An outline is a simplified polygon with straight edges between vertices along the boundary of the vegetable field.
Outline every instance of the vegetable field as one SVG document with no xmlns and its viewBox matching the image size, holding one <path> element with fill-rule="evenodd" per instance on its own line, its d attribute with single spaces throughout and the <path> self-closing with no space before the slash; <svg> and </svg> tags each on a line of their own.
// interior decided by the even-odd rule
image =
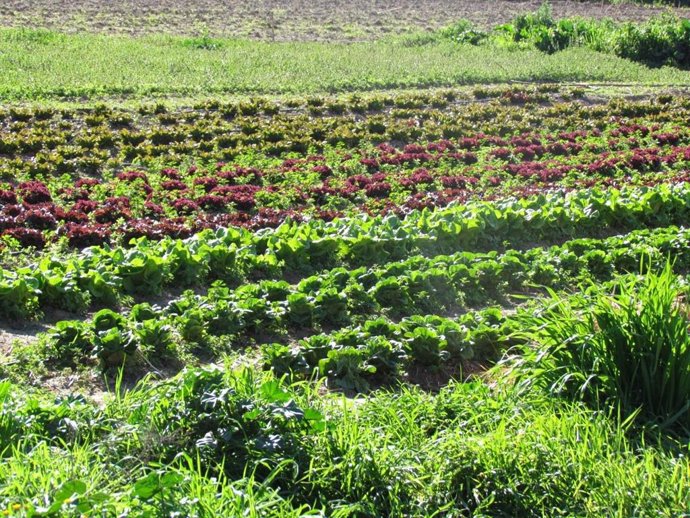
<svg viewBox="0 0 690 518">
<path fill-rule="evenodd" d="M 334 88 L 330 94 L 311 84 L 305 93 L 227 96 L 229 86 L 191 97 L 181 75 L 160 86 L 147 84 L 133 91 L 64 89 L 56 83 L 20 94 L 15 78 L 33 85 L 35 76 L 15 74 L 0 87 L 8 99 L 0 105 L 0 513 L 4 516 L 308 516 L 312 517 L 611 516 L 685 516 L 690 508 L 690 344 L 687 276 L 690 270 L 690 97 L 682 86 L 534 83 L 450 85 L 411 78 L 406 90 Z M 18 41 L 32 41 L 42 53 L 69 43 L 74 36 L 39 30 L 2 29 L 12 54 Z M 684 79 L 682 37 L 665 46 L 675 64 L 658 70 L 636 63 L 642 73 Z M 216 52 L 209 35 L 195 41 L 194 52 Z M 394 43 L 411 49 L 428 33 Z M 553 35 L 571 26 L 544 20 Z M 451 52 L 483 52 L 466 42 Z M 674 20 L 673 31 L 690 30 L 686 20 Z M 525 40 L 545 37 L 536 24 Z M 451 43 L 433 43 L 433 52 L 444 53 Z M 21 71 L 23 65 L 10 59 L 7 70 Z M 506 55 L 536 52 L 514 47 Z M 434 35 L 456 34 L 464 24 Z"/>
</svg>

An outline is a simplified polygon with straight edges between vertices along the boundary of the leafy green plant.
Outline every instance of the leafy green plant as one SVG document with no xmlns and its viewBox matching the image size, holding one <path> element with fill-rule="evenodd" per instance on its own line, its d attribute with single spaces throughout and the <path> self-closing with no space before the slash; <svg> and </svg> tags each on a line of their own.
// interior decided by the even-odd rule
<svg viewBox="0 0 690 518">
<path fill-rule="evenodd" d="M 66 310 L 75 313 L 83 312 L 91 305 L 91 296 L 89 292 L 80 289 L 77 278 L 73 272 L 64 273 L 59 271 L 44 273 L 44 283 L 41 290 L 46 304 L 52 307 L 64 308 Z"/>
<path fill-rule="evenodd" d="M 127 320 L 121 315 L 109 309 L 103 309 L 95 314 L 92 321 L 92 328 L 94 336 L 93 345 L 93 352 L 106 368 L 121 365 L 126 358 L 128 354 L 132 354 L 137 348 L 137 342 L 134 335 L 127 325 Z"/>
<path fill-rule="evenodd" d="M 201 305 L 188 309 L 176 318 L 176 324 L 183 339 L 196 344 L 204 344 L 207 338 L 208 332 L 206 323 L 208 319 L 205 306 Z"/>
<path fill-rule="evenodd" d="M 158 356 L 161 355 L 170 355 L 174 346 L 173 333 L 173 328 L 166 319 L 148 319 L 134 325 L 133 331 L 136 338 L 142 349 L 148 349 Z"/>
<path fill-rule="evenodd" d="M 335 347 L 330 336 L 322 334 L 314 335 L 299 342 L 300 350 L 308 365 L 312 368 L 316 368 L 321 360 L 327 357 L 329 351 Z"/>
<path fill-rule="evenodd" d="M 409 352 L 411 359 L 427 366 L 439 365 L 441 361 L 448 357 L 448 352 L 446 351 L 447 343 L 444 336 L 433 329 L 422 327 L 417 327 L 405 334 L 405 339 L 404 343 Z"/>
<path fill-rule="evenodd" d="M 88 325 L 82 322 L 65 320 L 56 323 L 55 327 L 48 335 L 49 340 L 55 350 L 52 355 L 54 360 L 57 365 L 63 365 L 72 367 L 76 367 L 81 363 L 83 359 L 90 356 L 93 350 L 93 338 L 90 332 Z"/>
<path fill-rule="evenodd" d="M 463 44 L 478 45 L 488 38 L 488 33 L 476 28 L 469 20 L 462 19 L 449 26 L 439 31 L 440 36 L 445 39 L 458 43 Z"/>
<path fill-rule="evenodd" d="M 258 477 L 267 476 L 270 470 L 265 469 L 289 458 L 300 466 L 306 461 L 300 438 L 325 429 L 324 417 L 318 410 L 298 400 L 298 395 L 269 374 L 256 373 L 249 369 L 225 372 L 216 369 L 190 369 L 183 372 L 174 382 L 151 387 L 148 393 L 138 394 L 140 404 L 133 419 L 148 418 L 149 423 L 161 434 L 172 439 L 168 443 L 155 445 L 159 453 L 172 460 L 181 450 L 194 452 L 208 469 L 223 469 L 227 475 L 240 476 L 247 469 L 253 469 Z"/>
<path fill-rule="evenodd" d="M 208 266 L 203 255 L 192 252 L 190 248 L 178 240 L 171 249 L 163 256 L 163 260 L 169 263 L 170 275 L 175 282 L 183 286 L 189 286 L 202 279 L 208 273 Z"/>
<path fill-rule="evenodd" d="M 211 36 L 207 28 L 201 31 L 198 36 L 187 38 L 180 41 L 180 45 L 188 48 L 212 51 L 213 50 L 224 48 L 226 41 Z"/>
<path fill-rule="evenodd" d="M 83 272 L 80 278 L 80 286 L 91 295 L 94 300 L 106 305 L 112 306 L 117 303 L 122 294 L 122 279 L 106 269 L 103 265 L 96 265 L 93 269 Z"/>
<path fill-rule="evenodd" d="M 398 341 L 390 340 L 382 336 L 374 336 L 368 338 L 362 348 L 367 357 L 367 364 L 375 368 L 375 373 L 381 382 L 388 381 L 392 379 L 396 379 L 401 369 L 406 364 L 407 358 L 403 345 Z"/>
<path fill-rule="evenodd" d="M 237 245 L 233 243 L 227 245 L 215 244 L 211 245 L 203 244 L 200 248 L 199 253 L 205 254 L 208 258 L 208 263 L 209 277 L 214 280 L 219 279 L 231 284 L 241 279 L 243 274 L 240 265 L 238 265 L 238 260 Z"/>
<path fill-rule="evenodd" d="M 310 297 L 303 293 L 292 293 L 287 296 L 287 318 L 290 323 L 298 327 L 309 327 L 312 325 L 314 314 L 314 305 Z"/>
<path fill-rule="evenodd" d="M 3 277 L 0 281 L 0 317 L 15 319 L 29 318 L 35 315 L 38 308 L 39 283 L 37 279 L 32 277 L 24 277 L 3 272 Z"/>
<path fill-rule="evenodd" d="M 366 392 L 369 388 L 369 382 L 367 378 L 376 372 L 376 367 L 368 363 L 368 358 L 366 352 L 353 347 L 342 347 L 344 348 L 329 350 L 327 357 L 319 362 L 319 371 L 324 375 L 332 379 L 337 386 L 347 390 L 352 390 L 358 392 Z"/>
<path fill-rule="evenodd" d="M 324 323 L 336 325 L 342 324 L 348 320 L 347 301 L 343 294 L 338 292 L 336 288 L 331 288 L 320 291 L 314 300 L 315 311 L 314 315 L 317 321 Z"/>
<path fill-rule="evenodd" d="M 595 50 L 608 50 L 605 45 L 606 38 L 610 38 L 614 28 L 609 23 L 582 19 L 568 19 L 554 20 L 549 9 L 544 9 L 544 5 L 534 14 L 519 15 L 513 23 L 498 28 L 503 31 L 516 42 L 523 42 L 532 45 L 540 51 L 550 54 L 574 46 L 586 45 Z"/>
<path fill-rule="evenodd" d="M 412 306 L 413 302 L 408 289 L 404 281 L 397 277 L 386 277 L 380 281 L 370 290 L 376 301 L 382 307 L 389 308 L 393 314 L 402 314 Z"/>
<path fill-rule="evenodd" d="M 262 346 L 262 354 L 265 367 L 271 369 L 277 376 L 290 375 L 295 375 L 302 376 L 309 373 L 309 366 L 300 351 L 289 346 L 277 343 L 273 343 Z"/>
<path fill-rule="evenodd" d="M 118 270 L 118 273 L 122 276 L 124 289 L 129 293 L 159 293 L 165 281 L 165 277 L 169 273 L 165 271 L 166 263 L 162 257 L 154 255 L 145 254 L 138 250 L 134 249 L 126 255 L 119 251 L 122 256 Z"/>
</svg>

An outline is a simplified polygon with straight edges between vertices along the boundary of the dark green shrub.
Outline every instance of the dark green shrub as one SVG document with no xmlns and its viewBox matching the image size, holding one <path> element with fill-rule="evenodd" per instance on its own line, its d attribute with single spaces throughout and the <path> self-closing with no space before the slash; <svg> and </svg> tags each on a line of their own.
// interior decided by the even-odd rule
<svg viewBox="0 0 690 518">
<path fill-rule="evenodd" d="M 669 14 L 665 14 L 658 17 L 653 18 L 647 23 L 642 25 L 630 23 L 624 24 L 616 33 L 614 43 L 614 50 L 616 54 L 624 58 L 645 63 L 651 66 L 661 66 L 666 65 L 687 68 L 690 64 L 690 19 L 681 19 Z"/>
</svg>

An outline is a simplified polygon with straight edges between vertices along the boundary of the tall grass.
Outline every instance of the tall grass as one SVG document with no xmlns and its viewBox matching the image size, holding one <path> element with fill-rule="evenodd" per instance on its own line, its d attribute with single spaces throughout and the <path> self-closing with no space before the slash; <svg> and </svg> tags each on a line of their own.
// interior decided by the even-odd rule
<svg viewBox="0 0 690 518">
<path fill-rule="evenodd" d="M 555 393 L 582 399 L 595 407 L 612 406 L 623 416 L 669 428 L 690 432 L 690 340 L 686 293 L 668 265 L 658 273 L 651 270 L 642 277 L 628 276 L 621 279 L 613 294 L 601 287 L 594 287 L 588 294 L 566 297 L 555 294 L 544 311 L 523 315 L 521 322 L 524 327 L 523 338 L 535 345 L 525 349 L 513 368 L 514 374 L 526 384 L 539 385 Z"/>
<path fill-rule="evenodd" d="M 24 398 L 19 389 L 8 392 L 0 407 L 0 417 L 10 411 L 19 422 L 35 421 L 26 437 L 11 440 L 0 468 L 0 511 L 13 516 L 34 516 L 38 513 L 57 516 L 277 516 L 395 517 L 526 516 L 679 516 L 686 510 L 690 495 L 690 462 L 677 449 L 633 442 L 616 422 L 578 402 L 553 399 L 537 390 L 520 393 L 510 386 L 491 387 L 481 382 L 451 384 L 436 395 L 409 388 L 373 394 L 367 399 L 351 400 L 321 392 L 305 384 L 287 386 L 268 374 L 191 370 L 161 384 L 149 380 L 125 395 L 106 401 L 104 408 L 83 408 L 84 402 L 60 405 L 47 398 Z M 303 422 L 308 408 L 323 416 L 322 427 L 285 426 L 287 421 Z M 54 436 L 52 426 L 61 422 L 71 430 L 90 429 L 90 434 Z M 237 451 L 254 451 L 261 446 L 263 454 L 236 456 Z M 210 442 L 207 431 L 221 432 Z M 278 446 L 256 441 L 266 437 Z"/>
</svg>

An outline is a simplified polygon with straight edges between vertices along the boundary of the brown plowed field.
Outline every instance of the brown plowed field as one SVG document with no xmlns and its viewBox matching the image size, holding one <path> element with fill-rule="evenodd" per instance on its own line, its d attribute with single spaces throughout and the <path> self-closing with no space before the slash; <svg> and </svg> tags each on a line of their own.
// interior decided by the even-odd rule
<svg viewBox="0 0 690 518">
<path fill-rule="evenodd" d="M 537 10 L 541 0 L 524 1 L 496 0 L 356 0 L 343 1 L 323 0 L 189 0 L 0 0 L 0 26 L 17 26 L 43 27 L 65 31 L 86 31 L 141 35 L 161 32 L 186 35 L 235 36 L 284 41 L 295 40 L 317 40 L 349 41 L 373 39 L 386 34 L 438 28 L 463 17 L 485 27 L 505 22 L 520 13 Z M 555 17 L 583 16 L 621 20 L 643 20 L 666 9 L 633 4 L 615 4 L 593 1 L 584 2 L 553 0 L 552 5 Z M 690 17 L 690 7 L 674 10 L 681 16 Z"/>
</svg>

